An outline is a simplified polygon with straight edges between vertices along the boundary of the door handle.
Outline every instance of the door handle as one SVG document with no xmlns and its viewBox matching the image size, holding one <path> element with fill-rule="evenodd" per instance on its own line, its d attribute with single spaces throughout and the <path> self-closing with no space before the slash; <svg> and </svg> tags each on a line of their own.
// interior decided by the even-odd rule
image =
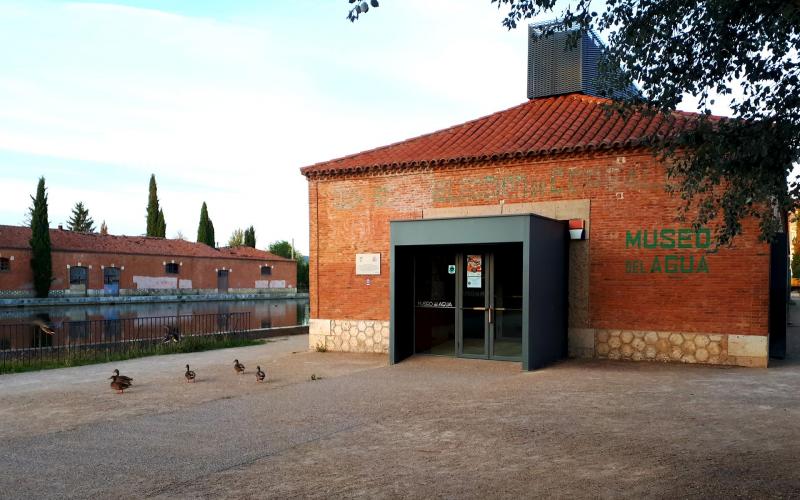
<svg viewBox="0 0 800 500">
<path fill-rule="evenodd" d="M 494 308 L 490 307 L 488 309 L 488 321 L 490 325 L 493 321 L 492 313 L 493 309 Z"/>
</svg>

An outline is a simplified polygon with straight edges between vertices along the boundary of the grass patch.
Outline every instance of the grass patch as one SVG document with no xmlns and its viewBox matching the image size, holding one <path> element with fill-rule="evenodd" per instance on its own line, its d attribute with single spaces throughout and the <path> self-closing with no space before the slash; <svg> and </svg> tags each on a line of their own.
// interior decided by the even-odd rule
<svg viewBox="0 0 800 500">
<path fill-rule="evenodd" d="M 40 359 L 36 353 L 32 359 L 6 360 L 0 364 L 0 374 L 25 372 L 86 365 L 126 360 L 149 356 L 208 351 L 217 349 L 252 346 L 272 342 L 268 339 L 245 339 L 222 336 L 185 336 L 180 342 L 165 344 L 136 345 L 123 349 L 93 350 L 89 349 L 72 351 L 59 359 L 45 355 Z"/>
</svg>

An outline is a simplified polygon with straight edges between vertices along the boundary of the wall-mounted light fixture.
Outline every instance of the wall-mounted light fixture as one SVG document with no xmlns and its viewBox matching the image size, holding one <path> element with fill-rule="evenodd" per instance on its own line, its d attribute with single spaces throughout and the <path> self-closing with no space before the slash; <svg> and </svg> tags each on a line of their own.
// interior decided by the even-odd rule
<svg viewBox="0 0 800 500">
<path fill-rule="evenodd" d="M 583 240 L 585 231 L 584 230 L 585 225 L 585 221 L 581 219 L 570 219 L 568 223 L 569 227 L 570 238 L 573 240 Z"/>
</svg>

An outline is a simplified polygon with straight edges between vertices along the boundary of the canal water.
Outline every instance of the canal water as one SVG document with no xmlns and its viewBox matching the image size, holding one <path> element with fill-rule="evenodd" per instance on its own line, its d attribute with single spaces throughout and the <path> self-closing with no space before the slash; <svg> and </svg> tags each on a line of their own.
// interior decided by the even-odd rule
<svg viewBox="0 0 800 500">
<path fill-rule="evenodd" d="M 308 324 L 309 312 L 309 299 L 272 299 L 267 300 L 218 301 L 132 304 L 114 304 L 13 308 L 0 308 L 0 325 L 8 325 L 26 323 L 39 319 L 56 326 L 64 322 L 76 322 L 102 320 L 120 320 L 138 318 L 157 318 L 250 312 L 250 328 L 268 328 L 303 325 Z"/>
</svg>

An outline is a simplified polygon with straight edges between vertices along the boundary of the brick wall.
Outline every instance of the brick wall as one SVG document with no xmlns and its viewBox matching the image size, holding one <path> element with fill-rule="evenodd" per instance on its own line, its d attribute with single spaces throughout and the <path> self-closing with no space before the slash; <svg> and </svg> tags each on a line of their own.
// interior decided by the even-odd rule
<svg viewBox="0 0 800 500">
<path fill-rule="evenodd" d="M 54 282 L 51 289 L 55 291 L 69 289 L 69 271 L 67 267 L 81 265 L 89 268 L 88 289 L 93 290 L 103 290 L 103 266 L 121 268 L 120 288 L 124 290 L 134 290 L 138 288 L 134 280 L 134 276 L 155 277 L 175 277 L 181 280 L 192 280 L 191 289 L 217 289 L 217 269 L 229 269 L 228 284 L 229 289 L 254 289 L 258 280 L 284 280 L 287 287 L 296 287 L 296 263 L 289 261 L 224 258 L 215 259 L 200 257 L 164 256 L 55 251 L 52 255 L 53 273 Z M 0 272 L 0 290 L 28 292 L 33 290 L 32 275 L 29 250 L 5 248 L 0 247 L 0 257 L 13 256 L 10 272 Z M 179 274 L 166 274 L 164 262 L 179 262 Z M 261 276 L 261 266 L 266 264 L 272 266 L 272 274 L 268 276 Z"/>
<path fill-rule="evenodd" d="M 713 253 L 698 248 L 676 249 L 626 248 L 626 231 L 689 228 L 689 224 L 674 221 L 682 200 L 665 193 L 665 171 L 648 152 L 631 152 L 621 155 L 576 155 L 553 160 L 529 160 L 440 168 L 423 168 L 402 173 L 309 178 L 310 233 L 311 251 L 310 268 L 311 318 L 382 320 L 389 319 L 389 220 L 421 219 L 423 209 L 542 201 L 590 199 L 591 207 L 589 243 L 589 327 L 598 329 L 649 330 L 758 335 L 767 335 L 768 311 L 769 247 L 758 241 L 756 224 L 745 222 L 745 234 L 734 242 L 736 247 Z M 381 275 L 369 278 L 355 275 L 355 253 L 381 252 Z M 649 272 L 656 255 L 663 269 L 668 254 L 671 270 L 680 270 L 680 256 L 684 258 L 684 269 L 696 270 L 702 256 L 708 272 Z M 632 273 L 626 261 L 641 261 L 646 273 Z"/>
</svg>

